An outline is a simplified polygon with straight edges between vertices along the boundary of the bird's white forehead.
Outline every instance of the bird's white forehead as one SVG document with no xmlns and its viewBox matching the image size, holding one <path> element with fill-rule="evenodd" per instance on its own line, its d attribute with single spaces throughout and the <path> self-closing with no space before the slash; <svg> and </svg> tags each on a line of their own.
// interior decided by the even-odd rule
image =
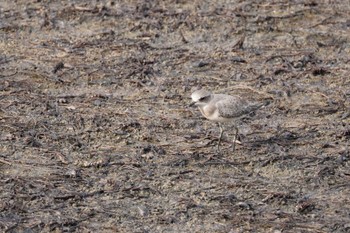
<svg viewBox="0 0 350 233">
<path fill-rule="evenodd" d="M 200 101 L 198 100 L 202 98 L 210 95 L 210 92 L 209 92 L 205 90 L 198 90 L 194 92 L 193 92 L 191 96 L 192 100 L 195 102 Z"/>
</svg>

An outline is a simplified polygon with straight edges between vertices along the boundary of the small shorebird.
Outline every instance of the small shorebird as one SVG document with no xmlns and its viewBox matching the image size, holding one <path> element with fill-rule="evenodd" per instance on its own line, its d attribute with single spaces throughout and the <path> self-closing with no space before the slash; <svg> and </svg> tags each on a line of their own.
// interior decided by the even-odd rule
<svg viewBox="0 0 350 233">
<path fill-rule="evenodd" d="M 191 97 L 193 102 L 189 105 L 192 106 L 194 105 L 198 107 L 203 116 L 208 119 L 219 123 L 220 130 L 220 134 L 217 147 L 217 150 L 220 151 L 220 145 L 224 131 L 221 123 L 228 122 L 234 122 L 235 133 L 235 137 L 233 141 L 232 149 L 235 150 L 235 146 L 238 135 L 238 129 L 236 125 L 235 126 L 235 121 L 248 114 L 256 110 L 265 105 L 263 104 L 251 103 L 243 99 L 239 96 L 234 96 L 223 94 L 213 94 L 205 90 L 201 89 L 196 91 L 192 93 Z"/>
</svg>

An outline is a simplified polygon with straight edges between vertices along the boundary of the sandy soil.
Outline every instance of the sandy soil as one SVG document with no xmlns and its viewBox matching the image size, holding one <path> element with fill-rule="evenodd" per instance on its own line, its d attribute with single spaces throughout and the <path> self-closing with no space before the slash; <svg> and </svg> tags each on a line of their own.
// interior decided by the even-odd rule
<svg viewBox="0 0 350 233">
<path fill-rule="evenodd" d="M 2 232 L 294 232 L 350 232 L 350 160 L 349 150 L 350 128 L 350 5 L 348 1 L 224 1 L 175 0 L 161 1 L 61 1 L 20 0 L 0 2 L 0 228 Z M 239 122 L 241 144 L 232 153 L 230 146 L 232 127 L 228 126 L 221 154 L 215 151 L 219 129 L 216 124 L 203 119 L 197 109 L 188 107 L 191 92 L 200 86 L 216 93 L 236 94 L 253 101 L 271 101 L 269 105 Z"/>
</svg>

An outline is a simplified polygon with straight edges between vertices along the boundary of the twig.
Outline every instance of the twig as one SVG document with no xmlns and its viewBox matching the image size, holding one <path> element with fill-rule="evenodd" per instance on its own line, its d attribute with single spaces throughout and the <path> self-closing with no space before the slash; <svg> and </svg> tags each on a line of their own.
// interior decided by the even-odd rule
<svg viewBox="0 0 350 233">
<path fill-rule="evenodd" d="M 8 165 L 12 165 L 13 164 L 9 162 L 2 159 L 0 159 L 0 162 Z"/>
</svg>

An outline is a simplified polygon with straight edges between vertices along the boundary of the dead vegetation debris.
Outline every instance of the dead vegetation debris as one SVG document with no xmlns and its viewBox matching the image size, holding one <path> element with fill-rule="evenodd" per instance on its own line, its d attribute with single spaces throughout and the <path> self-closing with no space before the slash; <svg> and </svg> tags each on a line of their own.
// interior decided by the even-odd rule
<svg viewBox="0 0 350 233">
<path fill-rule="evenodd" d="M 142 0 L 122 1 L 105 0 L 88 2 L 77 0 L 72 1 L 4 1 L 0 8 L 0 228 L 2 232 L 300 232 L 349 232 L 350 195 L 349 148 L 350 129 L 349 26 L 350 5 L 345 1 L 173 1 L 146 1 Z M 270 102 L 258 113 L 243 119 L 240 126 L 242 144 L 232 153 L 229 147 L 230 130 L 225 139 L 223 153 L 217 154 L 213 148 L 218 134 L 216 125 L 201 118 L 198 111 L 187 108 L 191 91 L 199 86 L 217 93 L 238 94 L 247 99 Z"/>
</svg>

